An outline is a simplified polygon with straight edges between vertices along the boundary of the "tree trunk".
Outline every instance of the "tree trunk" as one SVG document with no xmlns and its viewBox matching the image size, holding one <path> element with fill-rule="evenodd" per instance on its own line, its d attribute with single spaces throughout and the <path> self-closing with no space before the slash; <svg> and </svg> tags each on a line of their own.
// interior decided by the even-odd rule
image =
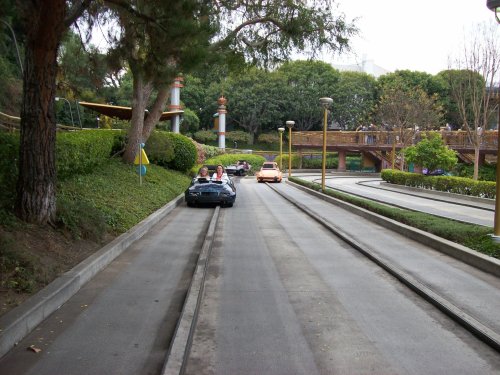
<svg viewBox="0 0 500 375">
<path fill-rule="evenodd" d="M 138 151 L 139 143 L 144 143 L 146 139 L 142 139 L 142 135 L 144 126 L 144 121 L 146 106 L 148 100 L 151 92 L 151 88 L 150 84 L 145 84 L 142 75 L 138 73 L 134 74 L 133 90 L 132 109 L 131 126 L 128 133 L 128 140 L 123 157 L 123 161 L 126 163 L 132 164 Z"/>
<path fill-rule="evenodd" d="M 148 115 L 144 122 L 144 125 L 142 133 L 143 142 L 146 142 L 159 120 L 168 100 L 170 96 L 170 86 L 165 85 L 160 88 L 157 95 L 151 111 Z"/>
<path fill-rule="evenodd" d="M 54 221 L 56 212 L 56 174 L 55 155 L 56 125 L 54 107 L 54 100 L 56 92 L 57 50 L 65 28 L 64 23 L 66 4 L 65 0 L 44 1 L 32 2 L 25 9 L 26 38 L 23 97 L 21 112 L 20 148 L 19 161 L 19 171 L 15 209 L 17 216 L 23 220 L 29 222 L 43 224 Z"/>
<path fill-rule="evenodd" d="M 479 150 L 480 146 L 480 143 L 478 142 L 475 143 L 474 152 L 474 163 L 473 178 L 474 180 L 478 180 L 479 164 L 480 154 Z"/>
</svg>

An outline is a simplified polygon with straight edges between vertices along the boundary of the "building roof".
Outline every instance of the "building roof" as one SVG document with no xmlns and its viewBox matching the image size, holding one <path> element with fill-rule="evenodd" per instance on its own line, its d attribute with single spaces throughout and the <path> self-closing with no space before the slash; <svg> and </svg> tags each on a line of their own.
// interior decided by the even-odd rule
<svg viewBox="0 0 500 375">
<path fill-rule="evenodd" d="M 85 107 L 93 110 L 108 117 L 112 117 L 124 120 L 130 120 L 132 115 L 132 107 L 116 106 L 112 105 L 95 103 L 85 102 L 79 102 L 79 104 Z M 163 112 L 159 120 L 160 121 L 164 121 L 169 119 L 176 115 L 179 115 L 185 112 L 182 110 L 176 110 L 178 111 Z M 145 119 L 149 112 L 146 109 L 145 114 Z"/>
</svg>

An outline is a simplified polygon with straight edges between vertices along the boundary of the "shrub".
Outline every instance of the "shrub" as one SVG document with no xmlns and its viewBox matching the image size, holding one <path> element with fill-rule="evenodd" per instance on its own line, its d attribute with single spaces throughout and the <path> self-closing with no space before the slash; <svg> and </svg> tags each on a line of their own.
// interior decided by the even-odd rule
<svg viewBox="0 0 500 375">
<path fill-rule="evenodd" d="M 227 141 L 233 142 L 237 142 L 241 143 L 246 144 L 250 143 L 251 139 L 251 135 L 243 131 L 233 131 L 231 132 L 226 132 L 225 136 Z"/>
<path fill-rule="evenodd" d="M 230 165 L 235 163 L 239 160 L 245 160 L 252 166 L 248 174 L 252 174 L 255 170 L 259 170 L 261 166 L 266 160 L 263 156 L 258 155 L 246 154 L 225 154 L 217 156 L 208 159 L 202 164 L 209 165 L 216 165 L 220 164 L 224 166 Z M 203 165 L 197 165 L 191 169 L 191 175 L 197 175 L 199 168 Z"/>
<path fill-rule="evenodd" d="M 321 157 L 319 158 L 303 158 L 302 161 L 302 168 L 307 169 L 321 169 L 322 167 L 322 159 Z M 337 168 L 338 164 L 338 158 L 330 155 L 327 155 L 326 160 L 326 168 L 328 169 L 332 169 Z"/>
<path fill-rule="evenodd" d="M 259 135 L 258 137 L 258 141 L 259 143 L 270 144 L 279 144 L 280 138 L 279 140 L 279 135 L 274 132 L 275 133 L 264 133 Z"/>
<path fill-rule="evenodd" d="M 56 144 L 56 163 L 58 178 L 63 179 L 75 174 L 87 174 L 110 158 L 115 140 L 115 135 L 112 131 L 98 130 L 87 130 L 89 131 L 67 132 L 58 132 Z"/>
<path fill-rule="evenodd" d="M 419 174 L 387 169 L 382 171 L 381 178 L 385 181 L 396 184 L 420 188 L 430 189 L 465 195 L 476 196 L 486 198 L 494 199 L 496 195 L 496 183 L 488 181 L 477 181 L 467 178 L 447 176 L 426 176 Z"/>
<path fill-rule="evenodd" d="M 187 137 L 180 134 L 168 132 L 164 134 L 166 134 L 170 139 L 173 145 L 174 154 L 174 158 L 166 164 L 167 166 L 172 169 L 183 172 L 187 171 L 195 165 L 197 158 L 197 152 L 196 148 L 191 139 Z"/>
<path fill-rule="evenodd" d="M 174 149 L 174 145 L 172 139 L 167 135 L 170 133 L 163 131 L 155 131 L 151 133 L 151 134 L 146 143 L 144 148 L 149 160 L 157 165 L 166 166 L 173 160 L 175 156 Z"/>
<path fill-rule="evenodd" d="M 295 154 L 292 153 L 292 169 L 296 169 L 300 167 L 300 163 L 301 161 L 299 155 Z M 289 163 L 289 159 L 288 154 L 283 154 L 283 169 L 288 169 Z M 279 154 L 275 159 L 275 161 L 279 163 Z"/>
<path fill-rule="evenodd" d="M 204 130 L 202 131 L 198 131 L 193 134 L 193 138 L 197 141 L 201 143 L 206 143 L 213 142 L 217 140 L 217 134 L 211 131 L 208 131 Z"/>
</svg>

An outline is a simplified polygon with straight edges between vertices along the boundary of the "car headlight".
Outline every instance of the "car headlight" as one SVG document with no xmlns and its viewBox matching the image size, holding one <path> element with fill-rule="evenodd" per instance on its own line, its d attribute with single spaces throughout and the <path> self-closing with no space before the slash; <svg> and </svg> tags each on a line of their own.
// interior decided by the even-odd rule
<svg viewBox="0 0 500 375">
<path fill-rule="evenodd" d="M 199 192 L 191 191 L 187 193 L 189 194 L 187 195 L 192 196 L 198 196 L 200 195 Z"/>
</svg>

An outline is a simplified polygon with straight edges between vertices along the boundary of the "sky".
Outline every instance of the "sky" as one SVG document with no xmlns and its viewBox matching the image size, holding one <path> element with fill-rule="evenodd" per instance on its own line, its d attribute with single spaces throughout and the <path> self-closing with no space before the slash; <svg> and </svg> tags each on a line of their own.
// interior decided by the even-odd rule
<svg viewBox="0 0 500 375">
<path fill-rule="evenodd" d="M 471 34 L 478 24 L 491 21 L 495 22 L 494 13 L 487 8 L 485 0 L 416 0 L 412 1 L 396 0 L 336 0 L 340 11 L 345 13 L 347 20 L 358 19 L 355 23 L 360 31 L 359 36 L 352 39 L 352 45 L 355 55 L 330 57 L 323 54 L 322 60 L 334 64 L 349 64 L 360 63 L 364 56 L 375 64 L 391 72 L 398 70 L 406 70 L 419 71 L 435 74 L 448 68 L 450 58 L 459 57 L 460 46 L 466 36 Z"/>
</svg>

